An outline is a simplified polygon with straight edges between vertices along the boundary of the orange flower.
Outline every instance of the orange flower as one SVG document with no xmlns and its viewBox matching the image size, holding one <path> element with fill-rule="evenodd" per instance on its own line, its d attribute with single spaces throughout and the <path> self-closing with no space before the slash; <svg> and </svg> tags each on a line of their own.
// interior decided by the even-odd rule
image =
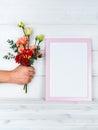
<svg viewBox="0 0 98 130">
<path fill-rule="evenodd" d="M 36 57 L 38 57 L 42 54 L 41 51 L 38 51 L 36 55 Z"/>
<path fill-rule="evenodd" d="M 26 49 L 30 49 L 34 54 L 34 52 L 37 47 L 38 46 L 35 45 L 31 46 L 26 46 Z"/>
<path fill-rule="evenodd" d="M 21 46 L 19 47 L 18 48 L 18 52 L 21 53 L 23 52 L 24 48 L 25 47 Z"/>
<path fill-rule="evenodd" d="M 35 45 L 31 46 L 29 46 L 30 51 L 31 50 L 34 50 L 38 47 Z"/>
<path fill-rule="evenodd" d="M 19 38 L 17 42 L 16 43 L 17 46 L 24 45 L 26 45 L 28 42 L 28 37 L 26 36 L 24 37 Z"/>
<path fill-rule="evenodd" d="M 30 49 L 34 54 L 34 50 L 35 50 L 37 46 L 36 45 L 30 46 L 26 46 L 24 50 L 24 46 L 22 45 L 21 44 L 18 48 L 18 52 L 21 53 L 26 49 Z"/>
</svg>

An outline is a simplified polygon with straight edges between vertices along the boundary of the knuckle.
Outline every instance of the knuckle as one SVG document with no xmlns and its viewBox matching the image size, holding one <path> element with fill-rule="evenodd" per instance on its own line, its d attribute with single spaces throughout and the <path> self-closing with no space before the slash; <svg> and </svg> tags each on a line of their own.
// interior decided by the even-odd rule
<svg viewBox="0 0 98 130">
<path fill-rule="evenodd" d="M 25 82 L 26 84 L 29 83 L 29 78 L 26 78 Z"/>
</svg>

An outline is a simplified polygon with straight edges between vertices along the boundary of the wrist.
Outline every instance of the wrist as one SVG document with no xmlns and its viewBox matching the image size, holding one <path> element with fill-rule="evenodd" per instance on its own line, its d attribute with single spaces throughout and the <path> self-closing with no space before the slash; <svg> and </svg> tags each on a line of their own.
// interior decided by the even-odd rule
<svg viewBox="0 0 98 130">
<path fill-rule="evenodd" d="M 14 79 L 14 75 L 13 77 L 14 73 L 13 71 L 8 71 L 8 83 L 14 83 L 15 82 Z"/>
<path fill-rule="evenodd" d="M 7 83 L 11 82 L 11 84 L 13 80 L 12 71 L 7 71 L 1 70 L 0 73 L 1 77 L 0 75 L 0 83 Z"/>
</svg>

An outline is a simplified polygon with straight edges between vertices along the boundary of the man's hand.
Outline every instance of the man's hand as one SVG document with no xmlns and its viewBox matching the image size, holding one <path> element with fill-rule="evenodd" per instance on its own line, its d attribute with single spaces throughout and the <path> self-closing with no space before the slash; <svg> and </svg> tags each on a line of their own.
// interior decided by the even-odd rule
<svg viewBox="0 0 98 130">
<path fill-rule="evenodd" d="M 31 82 L 32 79 L 35 73 L 34 68 L 32 67 L 28 67 L 20 65 L 21 66 L 19 66 L 13 70 L 11 72 L 11 77 L 10 75 L 11 79 L 9 80 L 13 80 L 10 82 L 14 83 L 19 84 L 29 84 L 27 83 Z"/>
<path fill-rule="evenodd" d="M 24 84 L 29 84 L 27 83 L 31 82 L 32 79 L 35 73 L 35 71 L 33 67 L 28 67 L 20 65 L 20 66 L 17 67 L 13 70 L 9 71 L 1 70 L 0 73 L 0 83 L 9 83 Z"/>
</svg>

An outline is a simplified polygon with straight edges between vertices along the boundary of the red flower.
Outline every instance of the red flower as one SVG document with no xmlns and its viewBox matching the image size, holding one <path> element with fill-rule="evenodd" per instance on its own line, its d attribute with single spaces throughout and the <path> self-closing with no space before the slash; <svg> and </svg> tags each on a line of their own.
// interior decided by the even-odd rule
<svg viewBox="0 0 98 130">
<path fill-rule="evenodd" d="M 20 63 L 25 66 L 30 66 L 30 59 L 33 54 L 33 53 L 30 49 L 26 49 L 22 51 L 22 53 L 17 54 L 15 58 L 16 63 Z"/>
<path fill-rule="evenodd" d="M 26 50 L 23 50 L 22 54 L 23 52 L 23 54 L 28 56 L 32 56 L 33 52 L 29 49 L 24 49 Z"/>
</svg>

